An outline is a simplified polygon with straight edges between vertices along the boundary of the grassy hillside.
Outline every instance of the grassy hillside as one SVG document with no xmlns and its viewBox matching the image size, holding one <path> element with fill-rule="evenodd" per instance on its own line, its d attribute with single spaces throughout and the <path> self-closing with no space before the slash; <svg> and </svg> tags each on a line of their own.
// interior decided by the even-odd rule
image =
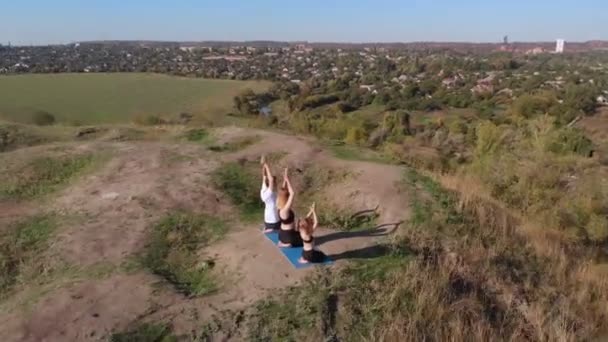
<svg viewBox="0 0 608 342">
<path fill-rule="evenodd" d="M 175 77 L 151 74 L 128 74 L 78 74 L 32 75 L 0 77 L 0 117 L 11 120 L 26 121 L 34 112 L 43 111 L 51 113 L 59 122 L 88 124 L 99 123 L 116 123 L 129 121 L 133 115 L 175 115 L 181 112 L 189 112 L 193 114 L 223 114 L 231 110 L 233 97 L 245 88 L 251 88 L 258 91 L 268 86 L 265 82 L 198 79 Z"/>
</svg>

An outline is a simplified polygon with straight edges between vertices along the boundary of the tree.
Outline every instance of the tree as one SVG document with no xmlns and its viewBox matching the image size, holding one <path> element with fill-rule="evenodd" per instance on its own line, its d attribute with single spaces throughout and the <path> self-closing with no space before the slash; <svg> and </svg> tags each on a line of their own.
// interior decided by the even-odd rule
<svg viewBox="0 0 608 342">
<path fill-rule="evenodd" d="M 32 121 L 35 125 L 44 126 L 53 125 L 55 122 L 55 118 L 51 113 L 44 111 L 36 111 L 32 116 Z"/>
<path fill-rule="evenodd" d="M 523 95 L 514 101 L 511 107 L 511 112 L 517 116 L 521 116 L 525 118 L 529 118 L 546 113 L 552 105 L 552 100 L 546 96 L 536 95 L 529 95 L 525 94 L 527 95 Z"/>
<path fill-rule="evenodd" d="M 256 114 L 260 108 L 259 104 L 257 102 L 256 95 L 253 90 L 248 88 L 242 91 L 239 95 L 235 96 L 233 100 L 235 109 L 242 114 L 247 115 L 252 114 Z"/>
<path fill-rule="evenodd" d="M 597 105 L 596 100 L 597 92 L 593 86 L 587 85 L 570 85 L 566 90 L 566 95 L 564 100 L 564 104 L 566 108 L 578 111 L 582 111 L 583 113 L 588 115 L 593 113 L 595 110 Z"/>
</svg>

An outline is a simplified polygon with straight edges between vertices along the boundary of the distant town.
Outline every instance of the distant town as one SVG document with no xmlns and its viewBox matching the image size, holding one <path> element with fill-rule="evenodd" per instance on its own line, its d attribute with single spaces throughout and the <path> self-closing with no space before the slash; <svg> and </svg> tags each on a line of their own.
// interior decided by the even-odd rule
<svg viewBox="0 0 608 342">
<path fill-rule="evenodd" d="M 479 98 L 502 97 L 510 98 L 540 88 L 562 91 L 568 84 L 593 84 L 593 97 L 599 105 L 607 105 L 608 87 L 602 86 L 608 70 L 605 57 L 608 53 L 608 42 L 602 41 L 571 43 L 559 39 L 554 42 L 532 43 L 511 43 L 506 36 L 501 44 L 448 43 L 411 43 L 377 44 L 250 42 L 183 42 L 111 41 L 75 43 L 66 45 L 34 46 L 17 46 L 5 45 L 0 47 L 0 74 L 51 73 L 145 72 L 190 77 L 242 80 L 262 80 L 299 85 L 305 81 L 313 94 L 326 94 L 321 103 L 342 101 L 344 110 L 353 110 L 375 101 L 396 108 L 432 110 L 448 107 L 465 108 L 474 104 L 479 105 Z"/>
<path fill-rule="evenodd" d="M 312 77 L 329 76 L 349 70 L 359 76 L 380 57 L 398 61 L 407 56 L 422 56 L 451 53 L 461 55 L 492 54 L 503 52 L 518 55 L 538 55 L 548 53 L 575 53 L 595 51 L 608 51 L 608 41 L 593 41 L 582 43 L 567 43 L 559 39 L 555 42 L 525 43 L 510 43 L 505 36 L 503 44 L 475 43 L 394 43 L 362 44 L 332 43 L 318 43 L 246 42 L 239 43 L 227 42 L 197 42 L 188 43 L 125 41 L 86 42 L 63 45 L 35 46 L 22 46 L 0 45 L 0 74 L 78 72 L 154 72 L 197 77 L 240 79 L 267 79 L 276 80 L 288 78 L 295 81 Z M 350 59 L 353 63 L 338 71 L 338 64 L 344 64 L 344 59 Z"/>
</svg>

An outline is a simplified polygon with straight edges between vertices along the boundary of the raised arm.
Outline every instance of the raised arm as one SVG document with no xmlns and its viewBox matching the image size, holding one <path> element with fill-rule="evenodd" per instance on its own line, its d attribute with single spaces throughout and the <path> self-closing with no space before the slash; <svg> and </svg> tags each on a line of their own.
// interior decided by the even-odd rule
<svg viewBox="0 0 608 342">
<path fill-rule="evenodd" d="M 312 228 L 314 232 L 318 226 L 318 218 L 316 212 L 316 206 L 314 202 L 311 207 L 311 209 L 310 213 L 312 214 L 313 222 L 313 226 Z"/>
<path fill-rule="evenodd" d="M 285 206 L 285 209 L 291 209 L 295 195 L 295 193 L 288 176 L 288 170 L 286 167 L 284 174 L 284 183 L 289 193 L 289 196 Z"/>
<path fill-rule="evenodd" d="M 280 187 L 285 188 L 289 187 L 288 186 L 288 181 L 289 183 L 288 176 L 288 168 L 285 168 L 284 170 L 282 186 Z"/>
<path fill-rule="evenodd" d="M 274 178 L 271 171 L 270 166 L 269 168 L 268 164 L 264 163 L 263 166 L 264 173 L 266 178 L 266 183 L 271 192 L 274 192 Z"/>
</svg>

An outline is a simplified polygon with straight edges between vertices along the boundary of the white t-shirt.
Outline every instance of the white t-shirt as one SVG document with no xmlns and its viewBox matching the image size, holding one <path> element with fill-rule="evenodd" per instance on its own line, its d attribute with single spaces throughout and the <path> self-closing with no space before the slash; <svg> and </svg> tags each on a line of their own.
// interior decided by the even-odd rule
<svg viewBox="0 0 608 342">
<path fill-rule="evenodd" d="M 269 187 L 265 184 L 263 184 L 260 193 L 261 198 L 265 205 L 264 217 L 265 223 L 276 223 L 280 221 L 276 204 L 277 196 L 275 192 L 270 191 Z"/>
</svg>

